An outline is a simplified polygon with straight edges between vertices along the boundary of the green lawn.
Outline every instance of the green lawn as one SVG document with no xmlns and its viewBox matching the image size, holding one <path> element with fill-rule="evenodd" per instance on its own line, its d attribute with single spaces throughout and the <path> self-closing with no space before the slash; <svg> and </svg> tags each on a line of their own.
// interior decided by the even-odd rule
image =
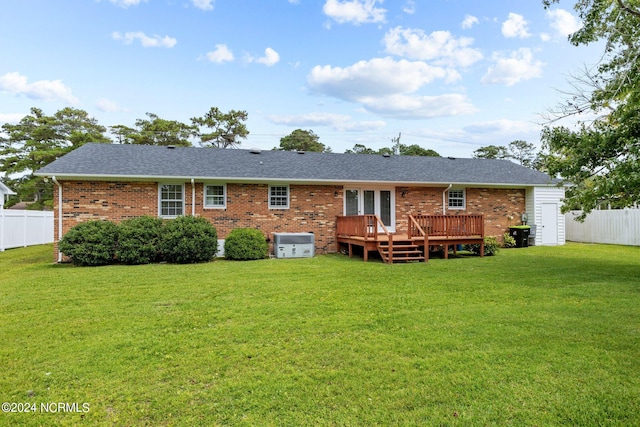
<svg viewBox="0 0 640 427">
<path fill-rule="evenodd" d="M 447 260 L 433 259 L 427 264 L 390 265 L 337 255 L 300 259 L 241 262 L 218 261 L 195 265 L 112 266 L 88 269 L 54 264 L 51 245 L 0 252 L 0 401 L 35 404 L 37 413 L 0 413 L 0 425 L 210 426 L 214 425 L 459 426 L 640 425 L 640 247 L 570 244 L 563 247 L 537 247 L 503 250 L 495 257 L 463 257 Z M 69 405 L 55 413 L 44 413 L 41 406 L 61 402 Z"/>
</svg>

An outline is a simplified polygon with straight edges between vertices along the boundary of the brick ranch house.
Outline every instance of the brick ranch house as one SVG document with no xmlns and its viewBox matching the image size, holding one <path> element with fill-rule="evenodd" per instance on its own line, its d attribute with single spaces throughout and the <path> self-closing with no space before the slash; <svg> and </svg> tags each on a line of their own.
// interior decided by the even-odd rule
<svg viewBox="0 0 640 427">
<path fill-rule="evenodd" d="M 71 152 L 39 170 L 36 174 L 54 181 L 55 241 L 80 222 L 99 219 L 117 222 L 144 215 L 172 218 L 181 215 L 195 215 L 207 218 L 217 229 L 220 240 L 234 228 L 247 227 L 260 229 L 269 240 L 278 232 L 313 232 L 315 237 L 315 254 L 331 253 L 339 250 L 336 228 L 339 216 L 375 214 L 391 234 L 407 233 L 410 215 L 438 215 L 483 214 L 485 235 L 501 238 L 510 225 L 519 225 L 523 214 L 528 214 L 529 224 L 537 224 L 535 244 L 564 244 L 564 216 L 559 212 L 565 190 L 557 186 L 548 175 L 502 160 L 322 153 L 101 144 L 89 143 Z"/>
</svg>

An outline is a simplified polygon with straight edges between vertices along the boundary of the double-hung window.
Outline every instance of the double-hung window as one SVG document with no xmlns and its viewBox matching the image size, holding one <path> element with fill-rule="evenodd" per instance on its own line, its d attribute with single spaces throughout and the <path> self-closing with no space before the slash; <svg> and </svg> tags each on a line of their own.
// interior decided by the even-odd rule
<svg viewBox="0 0 640 427">
<path fill-rule="evenodd" d="M 450 189 L 448 192 L 448 209 L 456 209 L 461 210 L 465 209 L 466 205 L 465 196 L 465 189 Z"/>
<path fill-rule="evenodd" d="M 289 209 L 289 185 L 269 185 L 269 209 Z"/>
<path fill-rule="evenodd" d="M 217 184 L 213 185 L 205 185 L 204 190 L 204 208 L 215 208 L 222 209 L 226 208 L 226 186 L 222 184 Z"/>
<path fill-rule="evenodd" d="M 173 218 L 184 214 L 184 188 L 182 184 L 159 184 L 159 216 L 162 217 Z"/>
</svg>

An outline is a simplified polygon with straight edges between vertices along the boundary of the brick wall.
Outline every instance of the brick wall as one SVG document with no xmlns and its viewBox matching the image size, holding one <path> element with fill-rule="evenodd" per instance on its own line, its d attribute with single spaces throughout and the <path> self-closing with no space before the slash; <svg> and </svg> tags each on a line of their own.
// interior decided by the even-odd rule
<svg viewBox="0 0 640 427">
<path fill-rule="evenodd" d="M 248 227 L 260 229 L 271 240 L 273 232 L 313 232 L 316 240 L 316 254 L 331 253 L 337 250 L 335 239 L 335 218 L 343 213 L 343 187 L 339 185 L 290 185 L 290 209 L 268 209 L 268 184 L 227 184 L 227 209 L 211 209 L 203 207 L 204 193 L 203 183 L 195 183 L 195 213 L 210 220 L 217 230 L 219 238 L 224 239 L 232 229 Z M 146 215 L 156 216 L 158 212 L 158 183 L 150 182 L 63 181 L 63 234 L 78 223 L 92 219 L 109 220 L 117 223 L 125 219 Z M 447 210 L 448 214 L 462 213 L 473 214 L 484 213 L 486 235 L 501 237 L 510 225 L 520 224 L 520 215 L 525 212 L 525 190 L 470 188 L 466 190 L 466 210 Z M 407 214 L 442 214 L 442 194 L 446 187 L 396 187 L 396 232 L 407 232 Z M 190 182 L 184 182 L 185 202 L 184 213 L 188 215 L 192 213 L 192 188 Z M 57 242 L 58 220 L 58 192 L 54 190 L 55 216 L 55 237 Z"/>
<path fill-rule="evenodd" d="M 227 184 L 227 209 L 211 209 L 203 207 L 204 193 L 203 183 L 195 183 L 195 214 L 209 219 L 216 228 L 220 239 L 224 239 L 232 229 L 248 227 L 260 229 L 266 237 L 272 239 L 272 232 L 314 232 L 316 243 L 316 253 L 331 253 L 337 250 L 335 239 L 335 225 L 336 217 L 342 214 L 343 204 L 342 186 L 304 185 L 290 185 L 290 209 L 268 209 L 268 184 Z M 89 220 L 110 220 L 117 223 L 123 220 L 144 215 L 158 216 L 158 183 L 144 182 L 63 181 L 63 235 L 71 228 L 81 222 Z M 190 215 L 192 211 L 192 189 L 190 181 L 184 184 L 185 201 L 184 213 Z M 57 190 L 53 201 L 56 207 L 55 225 L 55 239 L 58 240 Z"/>
<path fill-rule="evenodd" d="M 500 241 L 510 225 L 519 225 L 521 214 L 526 211 L 525 198 L 525 189 L 506 189 L 466 188 L 466 209 L 460 210 L 446 209 L 446 214 L 484 214 L 486 236 L 495 236 Z M 448 187 L 435 188 L 427 187 L 396 187 L 396 213 L 397 233 L 407 233 L 408 214 L 431 214 L 442 215 L 443 193 Z M 449 202 L 445 193 L 445 205 Z"/>
<path fill-rule="evenodd" d="M 218 235 L 223 239 L 232 229 L 249 227 L 260 229 L 268 238 L 273 239 L 272 232 L 313 232 L 315 236 L 316 253 L 327 253 L 336 252 L 335 229 L 336 217 L 342 214 L 343 208 L 342 186 L 308 185 L 290 185 L 290 209 L 268 209 L 268 184 L 227 184 L 227 203 L 226 210 L 218 209 L 203 209 L 203 184 L 196 184 L 196 214 L 209 219 L 218 230 Z M 189 188 L 187 204 L 190 204 L 191 197 Z"/>
</svg>

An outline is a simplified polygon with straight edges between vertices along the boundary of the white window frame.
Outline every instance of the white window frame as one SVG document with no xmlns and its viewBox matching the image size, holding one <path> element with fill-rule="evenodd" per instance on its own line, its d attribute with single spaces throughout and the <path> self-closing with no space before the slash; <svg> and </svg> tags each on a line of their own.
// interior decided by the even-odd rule
<svg viewBox="0 0 640 427">
<path fill-rule="evenodd" d="M 158 184 L 158 216 L 161 218 L 175 218 L 184 215 L 185 209 L 185 189 L 183 183 L 177 183 L 165 182 Z M 162 194 L 162 188 L 166 185 L 180 187 L 181 195 L 181 199 L 163 199 Z M 174 215 L 163 215 L 163 202 L 181 202 L 181 213 Z"/>
<path fill-rule="evenodd" d="M 268 186 L 268 201 L 269 209 L 290 209 L 290 185 L 274 184 Z M 286 188 L 286 195 L 272 195 L 272 189 L 277 188 Z M 286 198 L 286 205 L 278 204 L 273 203 L 276 198 L 281 199 Z"/>
<path fill-rule="evenodd" d="M 453 188 L 448 191 L 447 201 L 447 205 L 448 209 L 453 210 L 466 210 L 466 189 L 462 188 Z M 456 206 L 459 204 L 452 205 L 452 201 L 461 202 L 462 206 Z M 452 192 L 461 193 L 461 196 L 456 195 L 452 197 Z"/>
<path fill-rule="evenodd" d="M 226 209 L 227 199 L 227 195 L 226 184 L 219 184 L 212 183 L 208 184 L 205 184 L 203 188 L 203 205 L 205 209 Z M 211 196 L 207 194 L 207 187 L 222 187 L 222 195 L 217 195 Z M 212 197 L 214 198 L 218 197 L 222 197 L 222 204 L 208 204 L 208 197 Z"/>
</svg>

